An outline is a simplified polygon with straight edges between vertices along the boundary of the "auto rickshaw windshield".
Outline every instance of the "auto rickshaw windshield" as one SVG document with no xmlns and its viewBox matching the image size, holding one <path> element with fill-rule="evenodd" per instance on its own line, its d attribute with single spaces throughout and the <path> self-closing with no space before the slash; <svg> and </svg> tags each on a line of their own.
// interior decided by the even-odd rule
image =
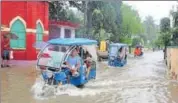
<svg viewBox="0 0 178 103">
<path fill-rule="evenodd" d="M 38 61 L 38 65 L 50 67 L 59 68 L 60 65 L 64 58 L 65 54 L 69 47 L 69 46 L 53 45 L 48 45 L 40 54 Z"/>
</svg>

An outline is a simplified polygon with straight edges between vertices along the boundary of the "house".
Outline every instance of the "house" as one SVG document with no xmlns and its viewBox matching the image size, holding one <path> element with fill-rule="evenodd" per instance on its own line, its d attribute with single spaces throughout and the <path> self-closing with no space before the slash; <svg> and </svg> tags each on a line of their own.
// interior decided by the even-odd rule
<svg viewBox="0 0 178 103">
<path fill-rule="evenodd" d="M 67 21 L 58 21 L 53 20 L 49 21 L 49 39 L 60 38 L 75 38 L 75 28 L 76 30 L 79 26 L 79 24 L 74 23 Z"/>
</svg>

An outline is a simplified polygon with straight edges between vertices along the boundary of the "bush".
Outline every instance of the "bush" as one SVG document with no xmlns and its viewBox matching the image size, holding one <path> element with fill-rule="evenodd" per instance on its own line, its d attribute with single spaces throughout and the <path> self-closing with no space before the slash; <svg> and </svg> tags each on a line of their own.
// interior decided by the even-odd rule
<svg viewBox="0 0 178 103">
<path fill-rule="evenodd" d="M 123 43 L 130 45 L 132 44 L 132 39 L 130 38 L 122 37 L 121 39 L 120 37 L 120 42 Z"/>
</svg>

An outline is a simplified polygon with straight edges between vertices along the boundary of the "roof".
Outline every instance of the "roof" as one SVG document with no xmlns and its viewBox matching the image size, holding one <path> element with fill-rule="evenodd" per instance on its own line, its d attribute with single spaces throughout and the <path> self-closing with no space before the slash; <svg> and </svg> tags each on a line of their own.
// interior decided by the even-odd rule
<svg viewBox="0 0 178 103">
<path fill-rule="evenodd" d="M 127 44 L 121 43 L 114 43 L 110 44 L 110 46 L 129 46 Z"/>
<path fill-rule="evenodd" d="M 79 28 L 80 25 L 78 23 L 74 23 L 67 21 L 60 21 L 54 20 L 50 20 L 49 23 L 49 25 L 62 26 L 66 26 L 74 28 Z"/>
<path fill-rule="evenodd" d="M 52 39 L 47 42 L 51 44 L 64 45 L 88 45 L 97 44 L 97 41 L 96 40 L 92 40 L 84 38 L 59 38 L 55 39 Z"/>
</svg>

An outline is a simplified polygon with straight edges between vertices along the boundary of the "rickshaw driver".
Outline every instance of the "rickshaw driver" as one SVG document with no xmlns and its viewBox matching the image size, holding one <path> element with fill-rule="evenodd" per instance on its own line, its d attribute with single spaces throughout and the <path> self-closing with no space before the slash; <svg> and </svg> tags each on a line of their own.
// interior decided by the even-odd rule
<svg viewBox="0 0 178 103">
<path fill-rule="evenodd" d="M 137 56 L 139 56 L 141 53 L 140 49 L 138 48 L 140 47 L 136 47 L 134 51 L 134 57 Z"/>
<path fill-rule="evenodd" d="M 80 65 L 80 59 L 78 55 L 78 53 L 76 49 L 75 49 L 73 50 L 72 50 L 71 54 L 68 58 L 66 62 L 67 66 L 70 70 L 72 74 L 72 76 L 76 76 L 80 74 L 76 71 L 80 68 L 81 63 Z"/>
</svg>

